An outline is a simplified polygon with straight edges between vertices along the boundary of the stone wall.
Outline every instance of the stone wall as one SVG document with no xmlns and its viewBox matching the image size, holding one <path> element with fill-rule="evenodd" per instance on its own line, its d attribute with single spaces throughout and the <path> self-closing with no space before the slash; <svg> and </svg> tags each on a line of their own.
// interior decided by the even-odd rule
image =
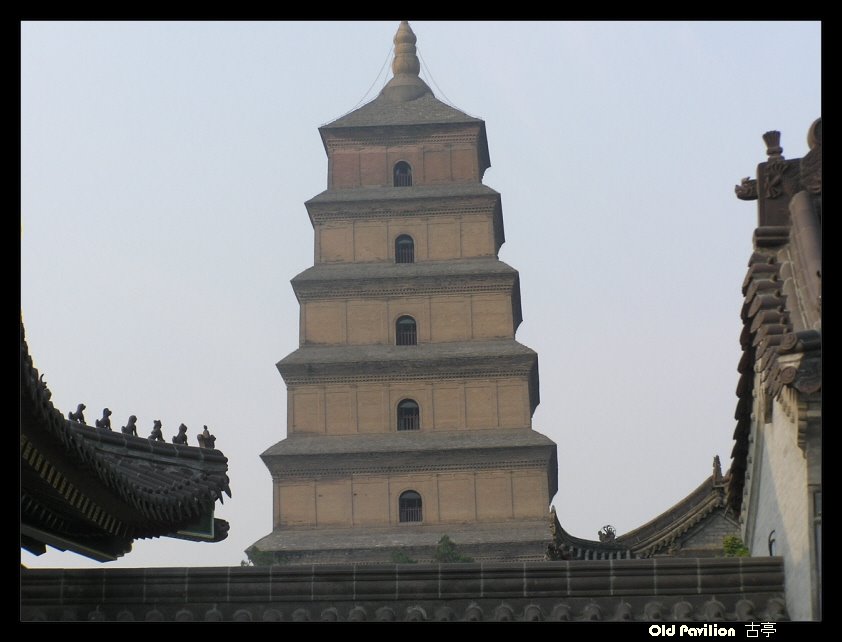
<svg viewBox="0 0 842 642">
<path fill-rule="evenodd" d="M 811 557 L 812 531 L 807 476 L 807 463 L 804 453 L 797 445 L 797 427 L 777 399 L 772 405 L 771 422 L 753 426 L 754 456 L 750 473 L 751 487 L 746 514 L 744 539 L 752 555 L 769 555 L 770 535 L 773 540 L 773 552 L 785 559 L 787 606 L 792 619 L 807 620 L 816 618 L 812 599 L 816 571 Z"/>
</svg>

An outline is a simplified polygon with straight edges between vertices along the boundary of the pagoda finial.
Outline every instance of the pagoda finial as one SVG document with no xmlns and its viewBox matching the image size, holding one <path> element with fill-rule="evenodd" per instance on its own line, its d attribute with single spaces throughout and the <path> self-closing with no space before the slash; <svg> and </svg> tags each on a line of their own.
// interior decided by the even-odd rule
<svg viewBox="0 0 842 642">
<path fill-rule="evenodd" d="M 416 46 L 417 38 L 409 25 L 408 21 L 402 21 L 393 40 L 395 54 L 392 66 L 393 75 L 406 74 L 418 76 L 420 71 L 420 63 L 416 53 Z"/>
<path fill-rule="evenodd" d="M 387 100 L 393 102 L 409 102 L 427 94 L 432 95 L 432 91 L 420 77 L 420 61 L 416 54 L 416 44 L 417 39 L 407 21 L 402 21 L 393 39 L 395 55 L 392 64 L 393 77 L 384 87 L 380 94 Z"/>
</svg>

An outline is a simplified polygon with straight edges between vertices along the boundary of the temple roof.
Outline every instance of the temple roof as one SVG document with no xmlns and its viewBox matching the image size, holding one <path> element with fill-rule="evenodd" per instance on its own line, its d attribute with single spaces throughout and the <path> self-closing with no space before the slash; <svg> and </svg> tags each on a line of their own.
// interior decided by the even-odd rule
<svg viewBox="0 0 842 642">
<path fill-rule="evenodd" d="M 819 117 L 808 130 L 809 152 L 801 159 L 783 159 L 779 131 L 766 132 L 763 137 L 767 145 L 768 161 L 758 164 L 758 177 L 754 180 L 745 179 L 735 190 L 740 200 L 757 200 L 758 225 L 754 233 L 754 247 L 742 287 L 744 301 L 741 311 L 743 328 L 739 339 L 743 352 L 737 368 L 740 374 L 736 392 L 738 399 L 734 416 L 736 421 L 728 488 L 728 505 L 737 513 L 741 512 L 749 461 L 751 421 L 768 421 L 768 417 L 753 417 L 756 385 L 764 386 L 768 400 L 778 398 L 785 386 L 799 394 L 811 420 L 799 423 L 797 442 L 803 449 L 808 431 L 821 424 L 822 348 L 821 318 L 822 222 L 822 131 Z"/>
<path fill-rule="evenodd" d="M 82 424 L 66 419 L 50 400 L 51 393 L 32 363 L 21 322 L 20 388 L 21 502 L 21 546 L 36 554 L 44 553 L 46 544 L 104 561 L 115 559 L 130 550 L 133 539 L 168 536 L 207 541 L 219 541 L 227 537 L 228 523 L 213 517 L 214 504 L 225 493 L 231 495 L 227 473 L 227 458 L 218 450 L 160 442 Z"/>
<path fill-rule="evenodd" d="M 382 94 L 372 101 L 352 112 L 328 124 L 322 126 L 319 130 L 324 130 L 351 127 L 377 126 L 464 123 L 472 123 L 483 124 L 482 120 L 468 115 L 438 100 L 433 94 L 429 93 L 408 102 L 394 102 Z"/>
<path fill-rule="evenodd" d="M 714 460 L 714 472 L 684 498 L 668 509 L 645 524 L 624 534 L 605 541 L 590 540 L 572 536 L 563 529 L 556 517 L 556 543 L 562 555 L 571 559 L 607 559 L 646 558 L 658 555 L 672 554 L 671 549 L 680 548 L 683 540 L 703 529 L 707 522 L 717 516 L 723 517 L 735 532 L 739 532 L 735 517 L 727 511 L 725 497 L 728 478 L 721 475 L 718 456 Z M 721 556 L 721 534 L 710 552 Z M 693 554 L 704 555 L 704 551 L 692 550 Z"/>
</svg>

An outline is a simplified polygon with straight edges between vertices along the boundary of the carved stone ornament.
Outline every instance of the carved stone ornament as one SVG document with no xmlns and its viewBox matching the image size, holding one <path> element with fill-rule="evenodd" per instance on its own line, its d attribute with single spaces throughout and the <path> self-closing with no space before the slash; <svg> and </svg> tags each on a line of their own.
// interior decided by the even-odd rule
<svg viewBox="0 0 842 642">
<path fill-rule="evenodd" d="M 183 445 L 187 445 L 187 436 L 186 434 L 187 430 L 187 426 L 182 423 L 179 427 L 177 436 L 172 437 L 172 443 L 177 444 Z"/>
<path fill-rule="evenodd" d="M 68 418 L 72 421 L 82 424 L 86 424 L 83 412 L 86 408 L 85 404 L 79 403 L 75 412 L 72 411 L 68 413 Z"/>
<path fill-rule="evenodd" d="M 796 376 L 798 371 L 796 367 L 792 366 L 789 366 L 781 370 L 779 377 L 780 381 L 785 384 L 790 384 L 795 381 Z"/>
<path fill-rule="evenodd" d="M 770 160 L 770 161 L 775 158 L 782 158 L 783 149 L 780 145 L 780 139 L 781 135 L 780 131 L 772 130 L 764 133 L 762 137 L 767 147 L 766 152 Z"/>
<path fill-rule="evenodd" d="M 599 541 L 602 542 L 612 542 L 616 536 L 616 532 L 615 528 L 611 525 L 605 525 L 598 531 Z"/>
<path fill-rule="evenodd" d="M 747 201 L 756 200 L 758 199 L 757 179 L 750 179 L 748 176 L 742 179 L 740 184 L 734 186 L 735 193 L 738 199 Z"/>
<path fill-rule="evenodd" d="M 135 415 L 131 415 L 128 419 L 127 424 L 120 429 L 123 434 L 137 436 L 137 432 L 136 427 L 137 418 Z"/>
<path fill-rule="evenodd" d="M 202 433 L 196 436 L 199 443 L 200 447 L 212 449 L 215 448 L 215 436 L 210 433 L 207 426 L 205 425 Z"/>
<path fill-rule="evenodd" d="M 104 408 L 102 412 L 102 418 L 95 420 L 95 424 L 96 428 L 100 428 L 104 429 L 111 430 L 111 424 L 110 417 L 112 413 L 109 408 Z"/>
<path fill-rule="evenodd" d="M 162 422 L 159 420 L 155 420 L 153 424 L 153 428 L 151 433 L 148 438 L 151 441 L 159 441 L 164 442 L 165 440 L 162 433 Z"/>
<path fill-rule="evenodd" d="M 713 472 L 712 474 L 714 483 L 719 483 L 722 479 L 722 472 L 720 459 L 718 455 L 715 455 L 713 459 Z"/>
<path fill-rule="evenodd" d="M 783 179 L 788 167 L 787 163 L 780 157 L 770 159 L 766 166 L 766 185 L 765 194 L 766 198 L 773 199 L 780 197 L 783 193 Z"/>
</svg>

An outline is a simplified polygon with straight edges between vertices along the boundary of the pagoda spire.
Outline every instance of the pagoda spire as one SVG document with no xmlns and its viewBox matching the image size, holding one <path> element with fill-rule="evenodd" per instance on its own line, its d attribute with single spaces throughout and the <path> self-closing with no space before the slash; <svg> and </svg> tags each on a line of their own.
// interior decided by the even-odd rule
<svg viewBox="0 0 842 642">
<path fill-rule="evenodd" d="M 394 37 L 394 58 L 392 64 L 393 77 L 383 88 L 381 95 L 393 102 L 407 102 L 428 94 L 432 95 L 432 91 L 426 83 L 419 77 L 420 67 L 416 46 L 417 38 L 407 21 L 402 21 Z"/>
<path fill-rule="evenodd" d="M 409 25 L 408 21 L 402 21 L 393 39 L 395 55 L 392 64 L 393 75 L 408 74 L 418 77 L 420 70 L 420 63 L 416 54 L 416 46 L 417 38 Z"/>
</svg>

